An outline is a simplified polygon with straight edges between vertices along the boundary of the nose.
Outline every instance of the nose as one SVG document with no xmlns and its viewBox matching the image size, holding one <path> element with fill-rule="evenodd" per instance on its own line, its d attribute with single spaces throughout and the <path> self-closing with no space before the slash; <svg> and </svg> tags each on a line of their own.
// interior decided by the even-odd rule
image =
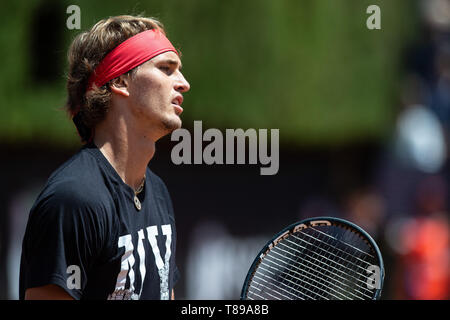
<svg viewBox="0 0 450 320">
<path fill-rule="evenodd" d="M 175 90 L 181 93 L 184 93 L 190 90 L 190 85 L 181 72 L 179 70 L 177 79 L 175 83 Z"/>
</svg>

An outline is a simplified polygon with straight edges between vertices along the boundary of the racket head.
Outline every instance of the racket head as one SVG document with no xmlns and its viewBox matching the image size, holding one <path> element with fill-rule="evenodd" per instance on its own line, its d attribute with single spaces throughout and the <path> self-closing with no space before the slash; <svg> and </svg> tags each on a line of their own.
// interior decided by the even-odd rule
<svg viewBox="0 0 450 320">
<path fill-rule="evenodd" d="M 376 300 L 380 298 L 384 280 L 384 265 L 381 253 L 374 239 L 363 229 L 357 225 L 344 219 L 326 216 L 305 219 L 288 226 L 275 235 L 262 249 L 255 258 L 247 274 L 241 293 L 241 300 L 252 299 L 270 300 L 277 299 L 364 299 Z"/>
</svg>

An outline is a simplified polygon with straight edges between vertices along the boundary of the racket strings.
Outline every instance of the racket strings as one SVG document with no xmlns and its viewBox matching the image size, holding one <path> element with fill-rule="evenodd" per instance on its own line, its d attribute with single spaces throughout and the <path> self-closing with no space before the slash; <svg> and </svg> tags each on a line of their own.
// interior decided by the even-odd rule
<svg viewBox="0 0 450 320">
<path fill-rule="evenodd" d="M 299 290 L 298 286 L 298 282 L 288 278 L 284 277 L 281 281 L 278 282 L 279 285 L 283 285 L 290 290 L 282 289 L 286 292 L 293 296 L 289 299 L 301 298 L 302 295 L 306 296 L 307 298 L 312 299 L 317 295 L 323 299 L 330 300 L 326 297 L 322 296 L 312 289 L 307 287 L 301 288 L 305 290 Z M 274 278 L 268 277 L 267 272 L 274 276 L 277 277 L 276 273 L 272 272 L 272 271 L 267 269 L 266 266 L 260 266 L 261 270 L 266 272 L 262 275 L 273 281 Z M 310 285 L 315 288 L 320 290 L 321 289 L 309 283 L 304 280 L 298 278 L 296 279 Z M 298 287 L 294 287 L 288 283 L 289 283 L 294 285 Z M 311 292 L 312 296 L 306 294 Z M 276 271 L 278 270 L 272 267 Z M 277 287 L 278 290 L 281 287 Z"/>
<path fill-rule="evenodd" d="M 306 264 L 294 260 L 273 250 L 273 254 L 280 256 L 280 258 L 276 258 L 272 256 L 265 257 L 270 261 L 270 259 L 275 259 L 280 262 L 288 264 L 288 263 L 292 262 L 291 268 L 293 269 L 293 272 L 298 273 L 304 270 L 304 272 L 314 277 L 315 277 L 314 281 L 323 281 L 340 289 L 340 285 L 345 286 L 351 289 L 351 286 L 345 282 L 347 279 L 338 274 L 333 274 L 340 279 L 333 278 L 328 269 L 325 263 L 312 257 L 313 262 L 305 259 Z M 282 251 L 295 257 L 295 255 L 279 247 L 278 250 Z M 356 290 L 359 294 L 360 292 L 362 296 L 371 297 L 363 292 Z M 357 298 L 361 298 L 361 297 L 351 292 L 347 292 Z M 360 288 L 364 290 L 371 291 L 365 287 L 357 285 Z M 314 274 L 314 273 L 325 272 L 320 275 Z M 307 271 L 299 267 L 301 266 L 309 270 Z M 336 281 L 339 285 L 336 284 L 332 281 Z M 320 277 L 324 275 L 325 279 Z M 285 258 L 290 261 L 283 260 Z M 331 288 L 332 291 L 337 291 Z M 329 281 L 326 280 L 328 277 Z M 325 267 L 321 266 L 324 265 Z"/>
<path fill-rule="evenodd" d="M 349 242 L 343 241 L 337 237 L 333 237 L 333 236 L 323 232 L 322 231 L 312 227 L 310 229 L 315 231 L 321 234 L 326 237 L 330 238 L 344 245 L 345 246 L 349 247 L 354 250 L 358 253 L 360 253 L 366 256 L 371 259 L 375 259 L 375 257 L 371 254 L 358 248 L 357 247 L 350 244 Z M 360 237 L 356 234 L 352 232 L 349 232 L 350 236 L 352 237 L 351 242 L 356 242 L 355 239 L 356 237 Z M 361 261 L 366 262 L 364 259 L 357 258 Z M 336 250 L 341 251 L 343 251 L 338 248 L 335 248 Z"/>
<path fill-rule="evenodd" d="M 285 255 L 280 254 L 274 249 L 271 256 L 266 256 L 267 262 L 273 262 L 272 259 L 276 259 L 281 262 L 281 261 L 286 262 L 284 266 L 278 264 L 278 266 L 288 268 L 288 272 L 283 274 L 288 275 L 290 271 L 299 276 L 305 276 L 303 273 L 312 278 L 308 279 L 322 285 L 335 286 L 333 287 L 326 287 L 334 292 L 343 296 L 347 299 L 351 297 L 346 296 L 338 290 L 342 291 L 342 286 L 346 286 L 348 288 L 346 292 L 351 294 L 356 298 L 365 298 L 362 296 L 371 297 L 357 289 L 355 290 L 362 295 L 360 296 L 352 293 L 349 289 L 352 289 L 349 284 L 345 283 L 346 279 L 338 274 L 331 275 L 328 269 L 327 270 L 328 265 L 322 261 L 312 257 L 312 261 L 308 259 L 304 259 L 305 263 L 309 264 L 310 266 L 298 261 L 293 260 Z M 276 249 L 296 257 L 296 255 L 284 250 L 280 247 Z M 370 292 L 370 290 L 356 284 L 359 288 Z M 338 276 L 343 281 L 333 278 L 334 275 Z M 272 255 L 279 255 L 282 259 L 276 258 Z M 332 282 L 336 280 L 337 284 Z M 341 298 L 335 296 L 335 298 Z M 281 260 L 285 259 L 285 261 Z"/>
<path fill-rule="evenodd" d="M 260 291 L 262 286 L 265 290 L 265 293 L 276 299 L 280 299 L 269 292 L 274 290 L 284 298 L 289 299 L 303 299 L 302 295 L 309 299 L 315 299 L 318 297 L 322 299 L 329 300 L 326 296 L 319 294 L 322 293 L 326 293 L 334 298 L 339 300 L 346 299 L 352 299 L 339 291 L 339 286 L 335 285 L 335 289 L 328 287 L 318 287 L 324 285 L 320 280 L 320 275 L 315 277 L 319 280 L 314 280 L 317 286 L 310 282 L 311 278 L 307 281 L 289 274 L 281 275 L 282 279 L 281 281 L 278 279 L 278 283 L 285 286 L 289 290 L 279 287 L 270 286 L 271 283 L 275 283 L 279 277 L 276 273 L 278 270 L 272 266 L 268 266 L 269 268 L 274 269 L 275 273 L 265 267 L 261 266 L 258 272 L 262 276 L 256 275 L 253 277 L 264 282 L 269 285 L 253 280 Z M 250 289 L 248 293 L 256 295 L 260 298 L 264 298 L 262 296 L 257 294 L 254 290 Z M 364 297 L 356 295 L 350 292 L 345 292 L 352 295 L 357 299 L 364 299 Z M 289 297 L 284 294 L 280 294 L 280 289 L 286 293 L 295 296 L 293 297 Z M 327 292 L 330 288 L 334 293 Z M 272 276 L 268 276 L 266 273 L 271 273 Z M 285 281 L 289 282 L 290 284 L 283 283 Z M 363 294 L 368 298 L 370 298 L 370 296 Z M 265 271 L 265 274 L 260 271 Z M 263 277 L 267 278 L 267 280 L 263 278 Z M 327 283 L 333 285 L 329 282 Z M 309 273 L 310 277 L 311 273 Z"/>
<path fill-rule="evenodd" d="M 366 267 L 362 267 L 358 264 L 357 255 L 356 257 L 357 252 L 348 252 L 348 250 L 354 246 L 346 246 L 342 249 L 338 248 L 342 241 L 335 241 L 336 237 L 320 237 L 325 235 L 324 233 L 314 234 L 318 231 L 315 229 L 309 229 L 314 235 L 306 233 L 300 235 L 303 236 L 308 236 L 309 239 L 304 238 L 300 240 L 312 240 L 309 246 L 311 251 L 306 253 L 306 259 L 307 261 L 311 254 L 319 259 L 326 268 L 331 267 L 330 273 L 333 277 L 340 274 L 333 271 L 341 272 L 339 273 L 346 278 L 351 286 L 355 285 L 361 288 L 361 286 L 358 286 L 358 282 L 365 285 L 367 283 L 361 279 L 366 279 L 366 275 L 358 272 L 358 269 L 366 271 Z M 343 238 L 347 238 L 349 235 L 344 232 L 339 235 Z M 368 263 L 360 259 L 358 260 L 361 262 Z M 362 287 L 364 290 L 371 291 Z M 321 249 L 318 251 L 314 250 L 316 249 Z M 349 234 L 353 237 L 355 235 Z M 349 240 L 354 241 L 354 239 L 350 239 Z"/>
<path fill-rule="evenodd" d="M 280 292 L 279 290 L 281 290 L 285 292 L 286 293 L 291 294 L 290 290 L 286 290 L 286 289 L 279 287 L 275 287 L 274 289 L 274 285 L 273 281 L 271 282 L 267 281 L 267 280 L 256 275 L 254 277 L 262 281 L 264 283 L 259 283 L 259 289 L 257 290 L 261 290 L 261 287 L 268 289 L 270 289 L 265 291 L 265 294 L 269 295 L 273 299 L 277 300 L 281 300 L 283 298 L 289 300 L 293 300 L 293 298 L 285 295 L 285 294 Z M 253 287 L 249 289 L 249 293 L 258 297 L 264 299 L 264 297 L 258 294 L 254 289 Z M 249 294 L 249 299 L 253 299 L 254 298 L 250 295 Z M 304 301 L 304 299 L 300 297 L 299 299 Z M 274 295 L 273 293 L 275 293 L 279 295 L 279 296 Z"/>
<path fill-rule="evenodd" d="M 343 263 L 347 263 L 346 265 L 332 259 L 335 258 L 341 258 L 335 255 L 331 255 L 334 257 L 330 257 L 330 255 L 327 255 L 328 251 L 322 249 L 318 247 L 316 247 L 326 254 L 320 254 L 312 251 L 307 254 L 304 258 L 309 258 L 308 254 L 311 254 L 316 256 L 315 260 L 320 263 L 324 264 L 328 267 L 341 273 L 348 274 L 357 280 L 360 273 L 355 272 L 351 267 L 349 267 L 347 262 L 343 259 Z M 307 250 L 308 249 L 294 242 L 287 240 L 295 246 L 299 248 Z M 287 247 L 290 249 L 297 252 L 297 253 L 302 254 L 302 252 L 291 247 Z M 328 265 L 322 260 L 326 260 L 326 262 L 331 263 Z M 356 273 L 356 277 L 352 274 Z M 279 244 L 285 246 L 285 244 Z M 319 259 L 316 258 L 321 258 Z"/>
<path fill-rule="evenodd" d="M 314 241 L 318 241 L 313 243 L 313 244 L 317 246 L 316 248 L 326 253 L 323 257 L 328 258 L 332 256 L 343 261 L 348 266 L 345 266 L 333 260 L 329 259 L 328 260 L 344 268 L 348 271 L 356 273 L 359 275 L 362 275 L 358 273 L 351 267 L 354 266 L 366 272 L 368 266 L 373 264 L 369 262 L 358 258 L 351 253 L 347 252 L 336 247 L 333 244 L 327 243 L 317 238 L 315 238 L 307 234 L 302 234 L 310 237 Z M 312 244 L 308 241 L 297 236 L 294 234 L 291 236 L 298 240 L 306 243 L 307 245 Z M 364 267 L 354 262 L 350 259 L 355 259 L 361 261 L 367 265 Z M 332 252 L 334 250 L 338 251 L 346 255 L 346 257 L 342 257 Z M 294 242 L 290 242 L 295 246 L 296 245 L 301 246 Z M 322 247 L 322 245 L 328 245 L 328 247 Z M 287 238 L 286 241 L 290 241 Z M 314 253 L 314 250 L 310 250 Z M 307 249 L 303 247 L 302 247 L 302 248 Z"/>
<path fill-rule="evenodd" d="M 327 273 L 334 277 L 337 276 L 352 285 L 355 285 L 361 289 L 370 292 L 368 288 L 362 286 L 358 286 L 358 282 L 364 285 L 366 282 L 360 279 L 366 277 L 366 275 L 357 272 L 354 268 L 355 264 L 345 260 L 322 247 L 323 242 L 314 242 L 310 243 L 305 241 L 304 239 L 300 239 L 308 245 L 315 245 L 316 249 L 320 249 L 321 252 L 313 251 L 315 248 L 310 248 L 304 247 L 297 243 L 291 242 L 295 246 L 299 246 L 294 248 L 288 248 L 294 251 L 297 257 L 302 257 L 306 261 L 307 261 L 315 267 L 318 267 L 319 271 Z M 300 252 L 298 247 L 304 249 Z M 284 246 L 288 247 L 287 244 L 283 243 Z M 310 259 L 315 260 L 311 263 Z M 285 240 L 289 241 L 291 240 L 287 239 Z"/>
<path fill-rule="evenodd" d="M 308 283 L 301 279 L 304 273 L 313 278 L 309 278 L 316 284 L 322 286 L 324 281 L 329 285 L 330 285 L 329 289 L 333 291 L 333 293 L 328 293 L 337 299 L 351 299 L 350 297 L 346 296 L 339 291 L 339 286 L 329 281 L 323 279 L 319 276 L 313 273 L 315 270 L 305 265 L 300 263 L 300 265 L 310 270 L 310 271 L 293 266 L 290 270 L 286 275 L 293 277 L 292 278 L 308 284 Z M 278 266 L 283 267 L 287 267 L 273 261 L 269 261 Z M 282 263 L 286 263 L 288 262 L 283 260 L 272 257 L 269 258 L 276 259 Z M 316 286 L 311 283 L 311 285 L 320 290 L 324 289 Z M 354 295 L 354 298 L 361 299 L 361 297 Z M 291 275 L 290 272 L 295 274 L 298 276 Z M 342 296 L 340 297 L 336 295 Z M 335 286 L 333 287 L 330 286 Z M 326 299 L 328 298 L 323 298 Z"/>
<path fill-rule="evenodd" d="M 367 252 L 357 247 L 357 236 L 352 232 L 344 232 L 337 230 L 333 236 L 315 228 L 309 228 L 296 233 L 281 241 L 265 256 L 253 277 L 248 292 L 248 299 L 336 299 L 371 299 L 373 293 L 367 286 L 367 275 L 356 271 L 359 269 L 367 271 L 367 267 L 375 262 L 374 256 Z M 365 249 L 369 246 L 360 243 Z M 349 241 L 356 244 L 352 245 Z"/>
<path fill-rule="evenodd" d="M 347 242 L 343 242 L 342 240 L 333 238 L 322 232 L 319 233 L 323 235 L 328 237 L 326 238 L 322 238 L 319 236 L 315 237 L 306 233 L 300 234 L 310 237 L 313 242 L 312 244 L 316 245 L 322 250 L 328 254 L 327 257 L 332 256 L 343 261 L 348 267 L 348 270 L 351 270 L 358 274 L 358 272 L 352 267 L 355 267 L 365 272 L 367 271 L 367 267 L 374 263 L 375 258 L 371 255 L 361 250 L 350 252 L 346 250 L 352 250 L 357 248 L 348 244 Z M 357 235 L 353 233 L 349 233 L 352 238 L 348 239 L 348 240 L 356 243 L 356 239 Z M 365 253 L 367 257 L 362 257 L 358 256 L 358 253 Z M 341 243 L 347 245 L 342 250 L 340 247 Z M 299 239 L 295 234 L 291 235 L 297 239 Z M 310 229 L 318 232 L 318 230 L 312 228 Z M 348 234 L 344 234 L 343 236 L 348 237 Z"/>
<path fill-rule="evenodd" d="M 322 296 L 316 292 L 306 287 L 297 289 L 292 287 L 292 285 L 286 284 L 284 281 L 287 279 L 283 279 L 283 281 L 278 282 L 278 286 L 274 288 L 274 286 L 268 286 L 262 283 L 256 282 L 258 287 L 252 286 L 249 290 L 249 294 L 253 294 L 263 299 L 268 298 L 254 292 L 254 289 L 257 289 L 262 294 L 271 296 L 274 299 L 280 300 L 284 298 L 289 300 L 300 299 L 298 300 L 311 299 L 317 299 L 317 295 L 323 299 L 330 300 L 326 297 Z M 255 274 L 254 277 L 265 282 L 269 284 L 275 282 L 275 279 L 266 274 L 269 273 L 276 277 L 275 273 L 270 271 L 263 267 L 260 267 L 265 273 L 258 271 L 265 279 Z M 287 282 L 290 282 L 298 286 L 298 283 L 292 281 L 288 279 Z M 281 290 L 291 296 L 287 296 L 279 291 Z M 248 298 L 253 299 L 251 295 L 249 295 Z M 282 286 L 286 287 L 287 289 L 283 288 Z M 277 298 L 276 294 L 279 295 Z M 309 293 L 313 295 L 309 295 Z"/>
<path fill-rule="evenodd" d="M 300 297 L 303 295 L 310 299 L 315 299 L 312 297 L 318 293 L 315 292 L 305 287 L 306 293 L 305 291 L 300 290 L 286 283 L 287 282 L 298 286 L 298 283 L 292 280 L 285 278 L 283 278 L 283 280 L 279 282 L 279 285 L 282 285 L 288 288 L 289 290 L 284 289 L 284 291 L 293 296 L 289 299 L 292 300 Z M 276 276 L 276 274 L 262 266 L 261 267 L 262 270 L 275 276 Z M 308 295 L 306 291 L 313 294 L 313 296 Z M 267 276 L 267 273 L 263 275 L 269 278 L 270 279 L 274 279 L 272 278 Z M 321 297 L 324 299 L 328 300 L 330 300 L 325 297 Z M 298 279 L 302 282 L 304 280 Z M 281 287 L 277 287 L 278 290 Z"/>
</svg>

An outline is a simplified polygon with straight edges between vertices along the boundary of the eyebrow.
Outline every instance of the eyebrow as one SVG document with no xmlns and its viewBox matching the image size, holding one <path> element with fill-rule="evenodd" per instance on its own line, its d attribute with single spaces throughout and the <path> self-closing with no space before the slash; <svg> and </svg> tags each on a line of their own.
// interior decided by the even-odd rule
<svg viewBox="0 0 450 320">
<path fill-rule="evenodd" d="M 171 65 L 175 65 L 178 66 L 179 70 L 183 69 L 182 68 L 182 63 L 177 61 L 177 60 L 172 59 L 168 58 L 169 59 L 166 59 L 160 62 L 163 63 L 167 63 Z"/>
</svg>

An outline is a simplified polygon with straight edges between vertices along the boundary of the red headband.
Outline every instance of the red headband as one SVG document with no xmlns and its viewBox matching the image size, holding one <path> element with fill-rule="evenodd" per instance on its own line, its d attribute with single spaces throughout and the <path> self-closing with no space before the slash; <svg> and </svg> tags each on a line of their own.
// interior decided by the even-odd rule
<svg viewBox="0 0 450 320">
<path fill-rule="evenodd" d="M 105 57 L 96 68 L 89 79 L 87 92 L 91 89 L 94 84 L 100 87 L 109 81 L 123 74 L 141 64 L 160 54 L 168 51 L 172 51 L 178 54 L 177 50 L 173 46 L 161 31 L 157 29 L 152 29 L 140 33 L 128 39 L 120 44 L 105 56 Z"/>
</svg>

